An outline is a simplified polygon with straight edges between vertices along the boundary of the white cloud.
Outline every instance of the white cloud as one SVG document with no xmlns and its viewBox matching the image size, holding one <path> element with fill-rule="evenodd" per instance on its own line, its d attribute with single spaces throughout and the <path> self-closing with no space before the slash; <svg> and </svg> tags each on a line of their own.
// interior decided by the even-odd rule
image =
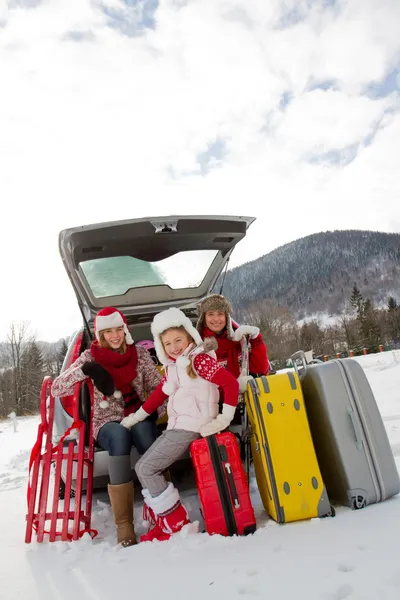
<svg viewBox="0 0 400 600">
<path fill-rule="evenodd" d="M 128 9 L 121 0 L 44 0 L 34 8 L 0 6 L 0 194 L 4 214 L 0 242 L 3 284 L 0 338 L 11 319 L 30 319 L 41 336 L 51 339 L 67 334 L 81 319 L 58 254 L 57 235 L 60 229 L 86 223 L 159 214 L 251 214 L 258 219 L 238 248 L 232 264 L 246 261 L 305 234 L 333 228 L 400 230 L 399 187 L 400 157 L 399 92 L 375 101 L 364 94 L 370 84 L 380 82 L 396 65 L 400 49 L 400 5 L 397 0 L 350 0 L 325 6 L 323 2 L 220 0 L 162 0 L 155 15 L 156 28 L 131 37 L 110 26 L 102 6 L 118 10 Z M 224 143 L 224 155 L 204 177 L 196 158 L 218 139 Z M 334 152 L 355 154 L 338 163 Z"/>
<path fill-rule="evenodd" d="M 308 153 L 325 152 L 331 149 L 342 148 L 355 143 L 362 142 L 370 131 L 371 125 L 379 120 L 388 104 L 386 100 L 373 101 L 364 96 L 349 96 L 343 92 L 330 90 L 326 91 L 317 89 L 301 96 L 289 105 L 286 115 L 282 121 L 278 131 L 279 139 L 284 142 L 288 142 L 299 153 L 304 152 Z"/>
</svg>

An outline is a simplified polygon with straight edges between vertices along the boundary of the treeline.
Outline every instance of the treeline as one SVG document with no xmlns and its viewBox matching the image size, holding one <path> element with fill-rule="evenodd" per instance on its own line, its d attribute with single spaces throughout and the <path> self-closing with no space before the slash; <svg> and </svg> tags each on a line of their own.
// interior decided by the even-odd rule
<svg viewBox="0 0 400 600">
<path fill-rule="evenodd" d="M 19 416 L 39 413 L 41 384 L 45 375 L 55 377 L 59 374 L 67 349 L 67 339 L 61 340 L 55 344 L 44 344 L 37 341 L 36 336 L 29 333 L 29 326 L 27 322 L 13 323 L 10 327 L 6 342 L 1 344 L 0 353 L 0 418 L 4 418 L 13 411 Z"/>
<path fill-rule="evenodd" d="M 397 348 L 400 341 L 400 307 L 394 297 L 389 297 L 385 308 L 377 308 L 369 298 L 364 298 L 358 287 L 354 285 L 348 305 L 333 325 L 324 325 L 315 319 L 299 324 L 294 315 L 289 309 L 270 302 L 261 300 L 252 304 L 247 308 L 235 312 L 235 319 L 242 323 L 258 325 L 268 347 L 269 357 L 274 368 L 283 368 L 293 353 L 300 349 L 307 351 L 312 350 L 315 358 L 334 357 L 339 353 L 346 357 L 350 351 L 361 355 L 365 347 L 369 353 L 378 352 L 381 344 L 386 348 Z M 55 377 L 59 374 L 67 349 L 67 339 L 61 340 L 55 344 L 47 344 L 37 341 L 34 335 L 30 335 L 27 323 L 11 325 L 6 342 L 0 345 L 0 418 L 4 418 L 13 411 L 18 415 L 36 414 L 39 410 L 41 385 L 45 375 Z"/>
<path fill-rule="evenodd" d="M 381 344 L 386 348 L 397 348 L 400 340 L 400 307 L 393 297 L 389 297 L 386 308 L 375 308 L 370 298 L 364 298 L 358 287 L 354 285 L 348 304 L 348 308 L 339 315 L 334 325 L 324 325 L 316 319 L 299 324 L 290 309 L 265 301 L 258 301 L 238 313 L 238 320 L 243 323 L 253 324 L 258 326 L 268 347 L 270 360 L 275 368 L 283 368 L 291 354 L 300 349 L 307 351 L 312 350 L 315 358 L 323 359 L 324 356 L 335 357 L 337 352 L 346 357 L 351 350 L 357 355 L 363 353 L 363 348 L 367 349 L 368 353 L 378 352 Z"/>
</svg>

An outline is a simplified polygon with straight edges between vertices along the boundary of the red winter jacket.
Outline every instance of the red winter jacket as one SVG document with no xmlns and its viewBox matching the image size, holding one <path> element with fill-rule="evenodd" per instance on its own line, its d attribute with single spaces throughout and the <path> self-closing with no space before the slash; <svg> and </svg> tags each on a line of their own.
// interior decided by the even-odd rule
<svg viewBox="0 0 400 600">
<path fill-rule="evenodd" d="M 216 352 L 218 362 L 228 370 L 233 376 L 237 377 L 240 375 L 242 354 L 241 343 L 228 339 L 226 328 L 218 335 L 205 327 L 200 333 L 202 338 L 213 337 L 218 341 L 218 348 Z M 261 333 L 254 339 L 250 339 L 249 344 L 249 373 L 253 375 L 267 375 L 270 369 L 268 357 L 267 348 L 262 338 Z M 232 322 L 234 332 L 238 326 Z"/>
</svg>

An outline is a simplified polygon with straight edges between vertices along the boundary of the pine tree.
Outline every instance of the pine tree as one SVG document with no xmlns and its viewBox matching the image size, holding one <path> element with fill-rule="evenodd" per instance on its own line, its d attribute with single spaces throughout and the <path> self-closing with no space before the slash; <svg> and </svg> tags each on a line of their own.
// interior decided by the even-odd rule
<svg viewBox="0 0 400 600">
<path fill-rule="evenodd" d="M 32 413 L 38 410 L 40 402 L 40 395 L 41 387 L 44 375 L 44 361 L 42 353 L 35 340 L 32 340 L 24 349 L 21 359 L 22 398 L 22 412 Z"/>
<path fill-rule="evenodd" d="M 356 309 L 357 313 L 357 317 L 361 317 L 364 309 L 364 306 L 365 302 L 363 297 L 361 293 L 356 284 L 354 284 L 352 291 L 352 293 L 350 299 L 351 306 Z"/>
<path fill-rule="evenodd" d="M 368 351 L 377 352 L 381 341 L 381 333 L 378 316 L 378 311 L 374 308 L 370 299 L 365 299 L 362 313 L 359 319 L 360 323 L 360 328 L 362 345 L 370 350 Z"/>
<path fill-rule="evenodd" d="M 63 339 L 59 350 L 57 353 L 57 375 L 60 373 L 64 360 L 68 350 L 68 346 L 66 340 L 67 339 Z"/>
<path fill-rule="evenodd" d="M 390 297 L 388 301 L 388 307 L 386 315 L 386 331 L 390 339 L 397 342 L 400 338 L 400 308 L 394 298 Z"/>
<path fill-rule="evenodd" d="M 379 321 L 378 314 L 374 307 L 370 298 L 364 299 L 360 291 L 354 283 L 350 301 L 351 305 L 356 309 L 357 314 L 356 319 L 358 322 L 358 331 L 357 342 L 362 346 L 367 348 L 371 351 L 378 351 L 378 348 L 381 341 L 381 331 Z"/>
<path fill-rule="evenodd" d="M 372 303 L 370 299 L 368 298 L 366 299 L 365 300 L 363 306 L 363 316 L 366 316 L 372 309 Z"/>
<path fill-rule="evenodd" d="M 15 410 L 14 387 L 13 382 L 14 384 L 13 370 L 12 368 L 0 369 L 0 418 L 5 418 L 11 412 Z"/>
</svg>

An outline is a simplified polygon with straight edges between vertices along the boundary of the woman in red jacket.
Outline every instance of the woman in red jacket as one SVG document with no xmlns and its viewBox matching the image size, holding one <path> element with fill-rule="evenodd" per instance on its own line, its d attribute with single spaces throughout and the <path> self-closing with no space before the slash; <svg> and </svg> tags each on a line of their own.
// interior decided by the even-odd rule
<svg viewBox="0 0 400 600">
<path fill-rule="evenodd" d="M 249 373 L 253 375 L 267 375 L 269 371 L 269 363 L 267 349 L 258 328 L 254 326 L 244 325 L 238 325 L 231 319 L 232 306 L 228 299 L 219 294 L 212 294 L 199 303 L 197 307 L 199 318 L 197 324 L 197 328 L 202 338 L 214 337 L 218 340 L 217 361 L 223 366 L 234 376 L 239 379 L 240 391 L 244 391 L 249 377 L 240 377 L 241 361 L 241 338 L 248 334 L 250 338 L 249 349 Z"/>
</svg>

